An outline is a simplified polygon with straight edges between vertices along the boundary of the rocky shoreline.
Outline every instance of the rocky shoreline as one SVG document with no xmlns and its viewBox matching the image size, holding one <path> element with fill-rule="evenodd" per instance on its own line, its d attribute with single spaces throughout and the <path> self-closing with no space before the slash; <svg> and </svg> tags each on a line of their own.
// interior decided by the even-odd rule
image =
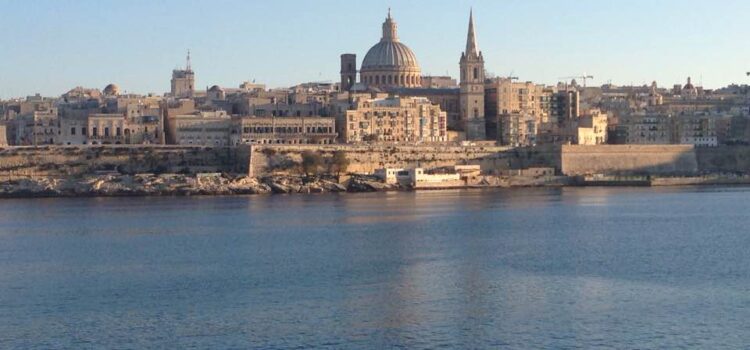
<svg viewBox="0 0 750 350">
<path fill-rule="evenodd" d="M 177 196 L 270 194 L 365 192 L 404 190 L 399 185 L 386 185 L 369 176 L 355 176 L 342 183 L 337 182 L 335 178 L 322 176 L 311 177 L 294 175 L 276 175 L 257 178 L 248 176 L 216 173 L 191 175 L 175 174 L 145 174 L 129 175 L 111 174 L 64 178 L 28 178 L 12 179 L 0 182 L 0 198 L 49 197 L 105 197 L 128 196 Z"/>
<path fill-rule="evenodd" d="M 45 177 L 6 179 L 0 182 L 0 198 L 77 197 L 167 196 L 187 196 L 273 194 L 351 193 L 366 192 L 407 191 L 414 189 L 396 184 L 387 184 L 370 175 L 348 175 L 344 181 L 335 176 L 273 175 L 258 177 L 221 173 L 188 174 L 138 174 L 134 175 L 114 174 L 103 174 L 61 178 Z M 517 177 L 480 176 L 472 179 L 463 188 L 559 187 L 566 186 L 633 186 L 632 181 L 615 181 L 611 183 L 603 184 L 570 177 L 543 177 L 537 178 Z M 661 177 L 649 178 L 642 186 L 750 185 L 750 176 L 706 176 L 702 177 Z"/>
</svg>

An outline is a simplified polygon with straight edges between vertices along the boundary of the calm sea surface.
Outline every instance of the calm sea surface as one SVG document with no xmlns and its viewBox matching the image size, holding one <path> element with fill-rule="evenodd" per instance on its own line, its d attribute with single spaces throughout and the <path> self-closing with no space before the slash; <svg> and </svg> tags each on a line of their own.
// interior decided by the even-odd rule
<svg viewBox="0 0 750 350">
<path fill-rule="evenodd" d="M 746 348 L 750 343 L 750 190 L 746 188 L 659 189 L 581 188 L 330 195 L 179 198 L 145 198 L 0 200 L 0 349 L 95 348 L 251 348 L 274 349 L 321 348 L 677 348 Z"/>
</svg>

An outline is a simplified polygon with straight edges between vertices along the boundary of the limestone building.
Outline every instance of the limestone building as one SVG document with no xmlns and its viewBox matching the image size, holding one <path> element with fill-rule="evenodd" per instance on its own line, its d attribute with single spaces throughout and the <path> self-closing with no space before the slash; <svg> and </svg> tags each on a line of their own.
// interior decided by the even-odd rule
<svg viewBox="0 0 750 350">
<path fill-rule="evenodd" d="M 58 143 L 60 127 L 57 109 L 53 107 L 46 110 L 34 111 L 30 113 L 17 116 L 15 122 L 15 145 L 37 145 L 54 144 Z"/>
<path fill-rule="evenodd" d="M 368 142 L 404 142 L 409 143 L 432 142 L 447 142 L 446 113 L 441 110 L 439 106 L 432 104 L 428 99 L 416 97 L 411 98 L 397 97 L 390 98 L 358 99 L 354 108 L 345 112 L 345 118 L 339 124 L 343 141 L 347 143 Z"/>
<path fill-rule="evenodd" d="M 170 135 L 173 135 L 175 144 L 182 145 L 228 146 L 230 143 L 230 132 L 232 124 L 232 118 L 224 111 L 218 111 L 201 111 L 190 114 L 183 114 L 168 118 L 167 125 Z"/>
<path fill-rule="evenodd" d="M 466 46 L 466 50 L 462 53 L 460 61 L 460 92 L 461 120 L 465 125 L 464 129 L 468 140 L 484 140 L 485 136 L 484 79 L 485 75 L 484 70 L 484 60 L 482 54 L 477 45 L 472 12 L 470 15 Z"/>
<path fill-rule="evenodd" d="M 234 123 L 230 138 L 233 145 L 244 144 L 334 144 L 337 136 L 335 129 L 335 119 L 330 117 L 260 117 L 245 116 L 234 119 Z"/>
<path fill-rule="evenodd" d="M 99 113 L 89 115 L 87 128 L 88 142 L 93 145 L 102 144 L 125 144 L 125 138 L 124 131 L 126 127 L 126 119 L 122 114 L 116 113 L 106 114 L 108 113 Z"/>
</svg>

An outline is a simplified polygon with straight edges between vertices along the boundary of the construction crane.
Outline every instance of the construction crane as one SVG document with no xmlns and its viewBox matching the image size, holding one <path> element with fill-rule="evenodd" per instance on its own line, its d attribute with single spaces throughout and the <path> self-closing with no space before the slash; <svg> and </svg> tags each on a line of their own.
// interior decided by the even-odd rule
<svg viewBox="0 0 750 350">
<path fill-rule="evenodd" d="M 558 78 L 562 80 L 576 79 L 580 79 L 583 83 L 583 85 L 584 89 L 587 85 L 587 80 L 589 79 L 593 79 L 595 78 L 591 75 L 588 75 L 585 73 L 579 76 L 574 76 L 564 77 Z"/>
</svg>

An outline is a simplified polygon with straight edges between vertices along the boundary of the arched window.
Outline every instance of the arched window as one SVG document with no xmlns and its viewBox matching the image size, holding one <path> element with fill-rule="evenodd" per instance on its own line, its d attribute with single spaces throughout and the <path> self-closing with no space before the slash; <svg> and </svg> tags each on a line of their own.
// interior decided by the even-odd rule
<svg viewBox="0 0 750 350">
<path fill-rule="evenodd" d="M 479 78 L 478 75 L 478 68 L 475 67 L 473 70 L 473 79 L 477 79 Z"/>
</svg>

